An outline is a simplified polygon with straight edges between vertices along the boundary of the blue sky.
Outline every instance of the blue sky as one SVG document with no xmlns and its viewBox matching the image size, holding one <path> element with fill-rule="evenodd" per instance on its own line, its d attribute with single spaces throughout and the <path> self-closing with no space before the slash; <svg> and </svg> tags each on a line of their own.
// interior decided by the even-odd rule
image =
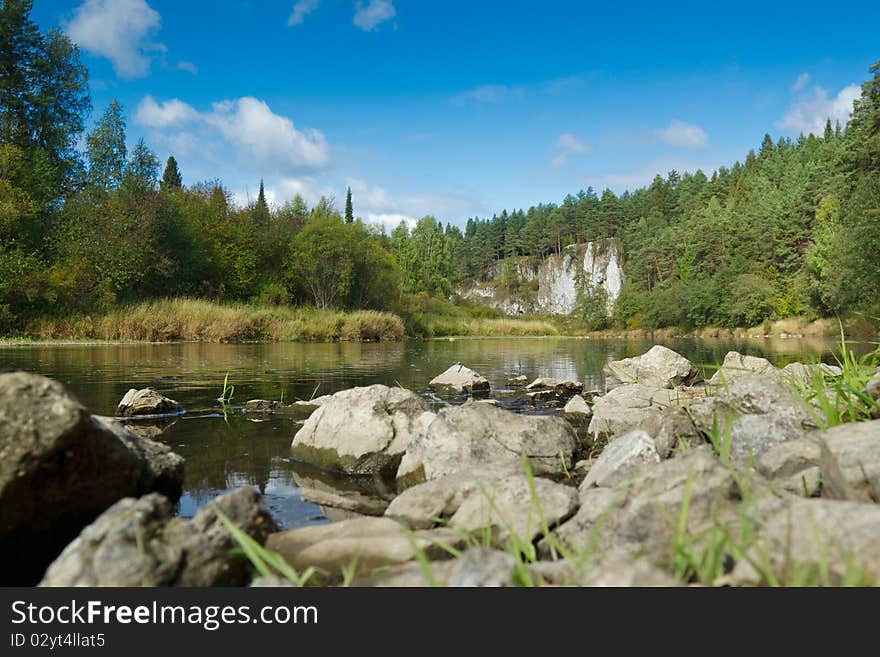
<svg viewBox="0 0 880 657">
<path fill-rule="evenodd" d="M 356 215 L 389 225 L 428 214 L 460 224 L 468 217 L 554 201 L 588 186 L 621 191 L 648 183 L 656 172 L 706 170 L 733 163 L 759 144 L 764 133 L 793 136 L 823 124 L 826 116 L 845 119 L 871 64 L 880 58 L 880 4 L 852 3 L 839 7 L 801 2 L 678 3 L 614 3 L 432 0 L 36 0 L 33 17 L 43 28 L 58 26 L 79 44 L 90 73 L 95 116 L 115 97 L 126 107 L 129 143 L 143 137 L 162 159 L 175 154 L 186 183 L 218 178 L 242 200 L 254 196 L 262 177 L 271 200 L 280 203 L 299 192 L 312 204 L 324 193 L 342 203 L 347 185 L 353 188 Z"/>
</svg>

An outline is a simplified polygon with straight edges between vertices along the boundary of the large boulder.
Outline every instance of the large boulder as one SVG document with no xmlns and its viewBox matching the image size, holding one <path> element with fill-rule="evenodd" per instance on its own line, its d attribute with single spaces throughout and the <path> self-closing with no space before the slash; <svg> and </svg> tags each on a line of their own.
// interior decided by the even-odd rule
<svg viewBox="0 0 880 657">
<path fill-rule="evenodd" d="M 576 488 L 539 478 L 530 481 L 524 473 L 506 473 L 497 469 L 453 474 L 420 484 L 406 490 L 393 501 L 384 514 L 412 527 L 421 529 L 433 527 L 437 522 L 464 532 L 492 529 L 495 541 L 502 544 L 513 535 L 528 544 L 543 531 L 544 523 L 550 527 L 571 515 L 578 506 L 578 494 Z"/>
<path fill-rule="evenodd" d="M 642 430 L 633 430 L 615 438 L 606 446 L 593 465 L 582 483 L 582 487 L 587 488 L 592 486 L 613 487 L 624 483 L 632 477 L 641 468 L 646 465 L 660 463 L 660 457 L 652 437 Z"/>
<path fill-rule="evenodd" d="M 596 436 L 603 435 L 615 436 L 640 427 L 645 423 L 661 414 L 664 409 L 684 403 L 689 397 L 688 392 L 656 388 L 640 384 L 626 384 L 615 388 L 605 395 L 596 399 L 592 409 L 593 413 L 588 432 Z"/>
<path fill-rule="evenodd" d="M 823 485 L 823 496 L 838 499 L 880 503 L 880 420 L 843 424 L 822 433 L 819 439 L 821 447 L 821 466 Z"/>
<path fill-rule="evenodd" d="M 491 467 L 522 473 L 522 459 L 526 458 L 535 474 L 559 473 L 570 466 L 576 439 L 575 431 L 568 422 L 558 417 L 521 415 L 486 404 L 472 404 L 443 408 L 428 426 L 411 443 L 400 464 L 397 474 L 398 485 L 408 486 L 463 471 Z"/>
<path fill-rule="evenodd" d="M 215 501 L 199 510 L 194 518 L 189 520 L 174 516 L 174 508 L 168 499 L 158 494 L 150 494 L 139 499 L 125 498 L 116 503 L 83 531 L 48 568 L 40 585 L 53 587 L 90 586 L 130 587 L 135 586 L 237 586 L 248 584 L 253 568 L 239 549 L 239 545 L 215 511 L 218 507 L 235 526 L 262 544 L 268 535 L 277 528 L 257 492 L 247 487 L 219 497 Z"/>
<path fill-rule="evenodd" d="M 776 368 L 765 358 L 744 355 L 738 352 L 732 351 L 727 353 L 721 366 L 708 381 L 709 385 L 720 386 L 732 382 L 740 378 L 761 374 L 771 377 L 778 378 L 782 377 L 781 371 Z"/>
<path fill-rule="evenodd" d="M 328 469 L 354 474 L 378 474 L 393 478 L 401 458 L 415 435 L 434 418 L 425 401 L 410 391 L 398 387 L 392 388 L 379 384 L 367 387 L 359 387 L 338 392 L 320 406 L 305 422 L 293 439 L 292 452 L 294 458 Z"/>
<path fill-rule="evenodd" d="M 0 375 L 0 565 L 0 580 L 5 584 L 31 584 L 39 579 L 48 564 L 88 523 L 121 498 L 142 495 L 157 490 L 175 498 L 180 494 L 183 472 L 183 460 L 166 446 L 141 438 L 126 428 L 107 419 L 94 417 L 59 383 L 36 374 L 19 372 Z"/>
<path fill-rule="evenodd" d="M 808 584 L 839 585 L 845 583 L 863 585 L 880 581 L 880 507 L 876 504 L 834 500 L 789 498 L 785 506 L 768 517 L 759 531 L 755 542 L 744 558 L 739 560 L 731 575 L 732 584 L 767 584 L 769 575 L 782 585 L 804 585 Z"/>
<path fill-rule="evenodd" d="M 428 383 L 430 388 L 450 390 L 460 393 L 488 392 L 490 389 L 489 381 L 483 376 L 459 363 L 456 363 Z"/>
<path fill-rule="evenodd" d="M 778 443 L 802 438 L 816 427 L 811 415 L 803 403 L 795 397 L 786 384 L 774 377 L 752 374 L 736 378 L 720 389 L 713 398 L 690 409 L 696 423 L 707 435 L 714 435 L 720 441 L 729 445 L 729 455 L 736 460 L 745 460 L 757 457 Z"/>
<path fill-rule="evenodd" d="M 639 553 L 660 561 L 669 556 L 669 546 L 679 530 L 680 522 L 691 536 L 697 536 L 718 519 L 730 514 L 738 492 L 733 475 L 708 447 L 700 447 L 642 470 L 640 476 L 614 488 L 581 487 L 580 507 L 577 513 L 555 531 L 555 539 L 577 554 L 585 550 L 617 550 L 631 554 Z M 545 539 L 538 545 L 544 554 L 554 550 L 554 543 Z M 687 503 L 687 516 L 682 518 L 682 506 Z"/>
<path fill-rule="evenodd" d="M 179 403 L 165 396 L 150 387 L 143 389 L 129 389 L 120 402 L 117 409 L 117 416 L 122 417 L 151 416 L 176 415 L 182 413 L 183 409 Z"/>
<path fill-rule="evenodd" d="M 340 578 L 345 569 L 353 568 L 356 573 L 366 575 L 377 569 L 401 564 L 414 560 L 422 555 L 432 558 L 448 557 L 450 553 L 441 546 L 456 548 L 463 546 L 463 536 L 448 529 L 440 529 L 412 532 L 390 518 L 363 517 L 288 530 L 270 535 L 266 543 L 267 548 L 279 553 L 295 568 L 301 570 L 311 567 L 321 569 L 325 578 L 331 582 Z"/>
<path fill-rule="evenodd" d="M 608 361 L 603 370 L 605 377 L 606 389 L 610 390 L 621 385 L 636 383 L 658 388 L 673 388 L 684 385 L 689 386 L 702 380 L 702 376 L 698 368 L 687 359 L 676 352 L 661 345 L 656 345 L 643 355 L 616 361 Z"/>
</svg>

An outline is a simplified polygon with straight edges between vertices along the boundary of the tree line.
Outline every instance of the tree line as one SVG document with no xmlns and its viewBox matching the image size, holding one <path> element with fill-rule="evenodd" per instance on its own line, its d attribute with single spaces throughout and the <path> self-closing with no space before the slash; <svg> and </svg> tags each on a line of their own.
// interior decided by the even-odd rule
<svg viewBox="0 0 880 657">
<path fill-rule="evenodd" d="M 33 0 L 5 0 L 0 8 L 0 331 L 12 333 L 37 317 L 101 313 L 118 304 L 150 298 L 176 296 L 272 304 L 308 304 L 323 308 L 398 309 L 410 295 L 451 299 L 464 279 L 485 276 L 496 261 L 527 257 L 537 262 L 571 244 L 612 238 L 624 254 L 627 281 L 611 318 L 596 312 L 605 305 L 585 299 L 581 313 L 595 326 L 611 322 L 628 327 L 750 325 L 775 317 L 879 312 L 873 293 L 880 283 L 880 66 L 875 64 L 847 126 L 827 125 L 824 134 L 774 141 L 769 136 L 743 160 L 711 174 L 670 172 L 645 187 L 620 195 L 588 189 L 561 201 L 469 220 L 463 230 L 427 215 L 411 226 L 403 223 L 388 234 L 356 218 L 350 189 L 341 214 L 331 199 L 323 198 L 310 208 L 301 197 L 270 207 L 261 181 L 257 199 L 241 206 L 219 180 L 187 183 L 173 155 L 163 165 L 143 139 L 128 150 L 124 109 L 113 101 L 82 138 L 91 109 L 86 71 L 75 45 L 57 30 L 43 32 L 29 18 Z M 503 283 L 514 293 L 527 292 L 514 267 L 507 267 Z"/>
</svg>

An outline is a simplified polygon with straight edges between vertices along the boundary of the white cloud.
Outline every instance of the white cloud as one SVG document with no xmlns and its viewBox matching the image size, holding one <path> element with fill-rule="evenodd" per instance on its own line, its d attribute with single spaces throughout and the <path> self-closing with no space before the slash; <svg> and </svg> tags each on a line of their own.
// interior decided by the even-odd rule
<svg viewBox="0 0 880 657">
<path fill-rule="evenodd" d="M 188 72 L 194 75 L 198 74 L 198 67 L 194 63 L 187 61 L 181 61 L 177 63 L 177 68 L 184 71 Z"/>
<path fill-rule="evenodd" d="M 777 127 L 798 134 L 802 133 L 807 134 L 812 133 L 818 136 L 823 134 L 826 120 L 830 119 L 833 125 L 838 120 L 843 126 L 848 121 L 853 109 L 853 102 L 861 96 L 861 88 L 857 84 L 852 84 L 839 91 L 837 95 L 829 98 L 827 91 L 823 88 L 817 86 L 813 88 L 812 93 L 805 94 L 793 102 L 785 116 L 777 123 Z"/>
<path fill-rule="evenodd" d="M 320 0 L 299 0 L 294 6 L 292 12 L 287 21 L 287 25 L 292 27 L 303 24 L 305 17 L 317 9 Z"/>
<path fill-rule="evenodd" d="M 153 97 L 148 95 L 139 104 L 135 114 L 134 120 L 136 124 L 155 129 L 160 129 L 183 125 L 200 118 L 199 113 L 189 105 L 177 99 L 173 99 L 159 104 Z"/>
<path fill-rule="evenodd" d="M 393 230 L 403 221 L 411 230 L 417 223 L 417 219 L 413 217 L 401 214 L 387 213 L 367 213 L 365 219 L 367 223 L 382 226 L 389 230 Z"/>
<path fill-rule="evenodd" d="M 798 76 L 796 80 L 791 87 L 791 91 L 795 93 L 799 92 L 806 87 L 810 80 L 810 76 L 808 72 L 803 72 Z"/>
<path fill-rule="evenodd" d="M 520 87 L 496 84 L 487 84 L 478 86 L 454 97 L 453 102 L 458 105 L 463 105 L 471 103 L 480 104 L 505 102 L 523 97 L 524 93 L 524 89 Z"/>
<path fill-rule="evenodd" d="M 561 133 L 558 138 L 555 145 L 557 149 L 572 153 L 585 153 L 590 149 L 581 142 L 571 133 Z"/>
<path fill-rule="evenodd" d="M 148 52 L 166 52 L 162 44 L 149 42 L 148 36 L 160 27 L 161 17 L 145 0 L 87 0 L 75 10 L 72 20 L 65 25 L 67 35 L 78 45 L 92 53 L 110 59 L 117 75 L 123 78 L 138 78 L 148 74 L 151 60 Z"/>
<path fill-rule="evenodd" d="M 370 0 L 367 2 L 357 2 L 353 22 L 357 27 L 365 31 L 372 31 L 380 24 L 395 17 L 396 13 L 392 0 Z"/>
<path fill-rule="evenodd" d="M 665 128 L 658 130 L 656 134 L 660 141 L 673 146 L 690 150 L 700 149 L 706 147 L 708 143 L 708 135 L 701 127 L 694 124 L 689 124 L 674 118 Z"/>
<path fill-rule="evenodd" d="M 226 139 L 238 147 L 241 156 L 270 171 L 287 173 L 320 169 L 329 163 L 329 148 L 323 132 L 315 129 L 298 130 L 289 118 L 273 113 L 266 103 L 253 97 L 245 97 L 213 104 L 213 112 L 205 116 L 205 121 L 219 130 Z"/>
</svg>

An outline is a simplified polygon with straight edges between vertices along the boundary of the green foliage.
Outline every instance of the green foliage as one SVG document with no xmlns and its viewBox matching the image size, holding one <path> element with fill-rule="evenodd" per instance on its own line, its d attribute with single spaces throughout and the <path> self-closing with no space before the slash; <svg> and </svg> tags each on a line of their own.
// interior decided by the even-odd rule
<svg viewBox="0 0 880 657">
<path fill-rule="evenodd" d="M 86 137 L 86 150 L 89 163 L 89 183 L 95 190 L 106 191 L 118 188 L 122 181 L 126 166 L 127 156 L 125 141 L 126 126 L 121 105 L 114 99 L 91 132 Z"/>
<path fill-rule="evenodd" d="M 182 189 L 182 177 L 179 171 L 177 162 L 173 155 L 167 158 L 166 164 L 160 184 L 160 188 L 164 191 L 170 192 Z"/>
</svg>

